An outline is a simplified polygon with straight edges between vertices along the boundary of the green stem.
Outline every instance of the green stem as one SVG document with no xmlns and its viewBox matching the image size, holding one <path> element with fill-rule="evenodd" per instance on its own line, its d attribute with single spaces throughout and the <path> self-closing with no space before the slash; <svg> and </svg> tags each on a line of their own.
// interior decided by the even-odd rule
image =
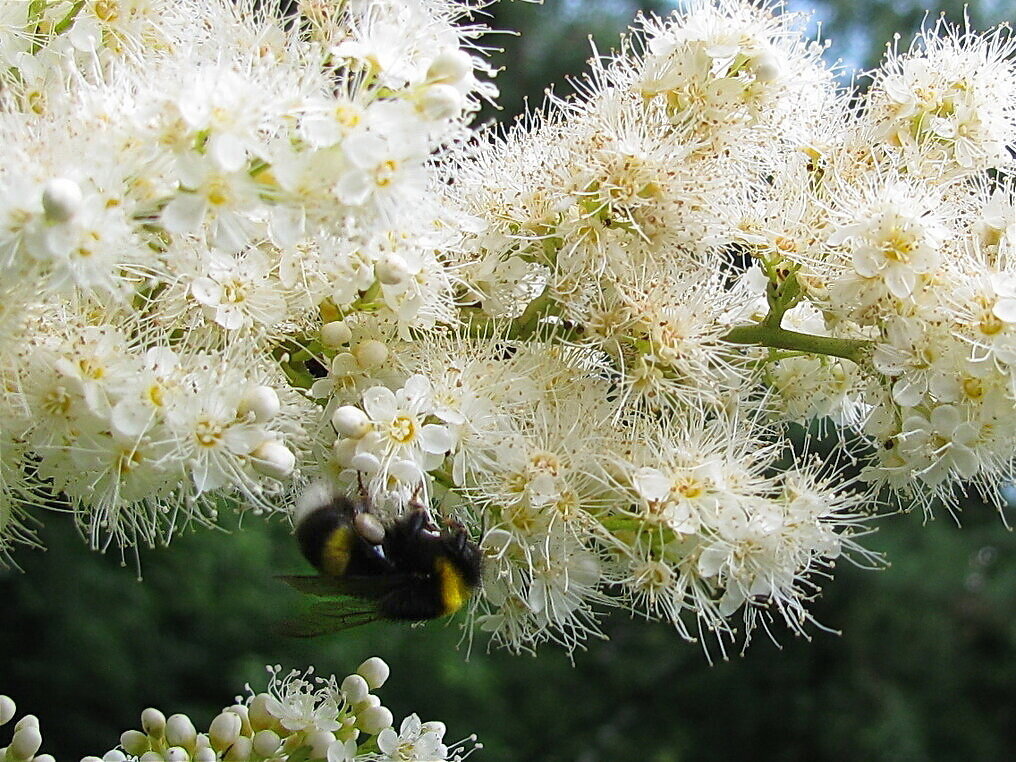
<svg viewBox="0 0 1016 762">
<path fill-rule="evenodd" d="M 872 342 L 862 340 L 815 336 L 785 329 L 766 323 L 747 326 L 740 326 L 733 329 L 722 338 L 729 343 L 763 346 L 845 358 L 859 365 Z"/>
</svg>

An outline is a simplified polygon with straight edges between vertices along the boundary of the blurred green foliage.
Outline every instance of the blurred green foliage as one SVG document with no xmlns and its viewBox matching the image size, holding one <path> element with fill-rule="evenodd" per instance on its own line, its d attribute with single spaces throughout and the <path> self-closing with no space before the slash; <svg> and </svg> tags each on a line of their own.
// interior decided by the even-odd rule
<svg viewBox="0 0 1016 762">
<path fill-rule="evenodd" d="M 46 750 L 65 760 L 108 750 L 123 730 L 137 726 L 141 708 L 151 705 L 207 723 L 249 680 L 257 691 L 265 685 L 264 665 L 315 666 L 318 673 L 347 674 L 365 657 L 379 654 L 392 665 L 392 680 L 378 693 L 398 718 L 412 712 L 447 722 L 451 739 L 476 732 L 487 746 L 478 760 L 674 761 L 703 758 L 725 759 L 747 750 L 758 760 L 1004 760 L 1016 749 L 1016 539 L 988 508 L 970 510 L 961 529 L 945 518 L 923 525 L 916 515 L 888 519 L 869 543 L 893 559 L 892 569 L 874 573 L 843 565 L 813 609 L 823 625 L 844 631 L 842 637 L 813 628 L 811 643 L 775 629 L 780 648 L 760 632 L 746 653 L 709 666 L 700 646 L 685 643 L 667 626 L 614 616 L 605 623 L 610 641 L 595 641 L 574 656 L 574 667 L 561 651 L 548 647 L 536 658 L 485 651 L 481 636 L 467 659 L 456 623 L 409 627 L 380 623 L 315 641 L 283 640 L 272 635 L 272 624 L 293 610 L 296 596 L 272 575 L 304 569 L 284 523 L 251 521 L 229 534 L 199 532 L 179 538 L 170 549 L 146 553 L 143 584 L 111 558 L 87 551 L 67 523 L 55 515 L 44 533 L 49 552 L 21 554 L 26 574 L 10 573 L 0 580 L 5 625 L 0 632 L 0 688 L 41 718 Z"/>
<path fill-rule="evenodd" d="M 398 718 L 412 712 L 448 723 L 450 740 L 475 732 L 486 746 L 478 761 L 661 762 L 742 757 L 758 760 L 1002 760 L 1016 757 L 1016 538 L 987 507 L 971 507 L 960 529 L 945 517 L 921 527 L 921 516 L 888 518 L 868 545 L 887 554 L 893 567 L 877 573 L 842 565 L 812 609 L 819 620 L 842 637 L 812 627 L 810 643 L 775 628 L 776 645 L 761 631 L 745 655 L 709 666 L 700 646 L 685 643 L 667 626 L 614 616 L 604 624 L 610 641 L 593 641 L 573 658 L 548 647 L 536 659 L 485 650 L 479 638 L 467 660 L 456 623 L 412 628 L 381 623 L 316 641 L 281 640 L 272 634 L 272 624 L 293 611 L 296 596 L 273 575 L 305 569 L 285 524 L 251 518 L 228 534 L 203 531 L 178 538 L 171 548 L 143 553 L 144 583 L 114 558 L 89 552 L 64 517 L 52 513 L 42 537 L 49 551 L 18 553 L 25 572 L 0 575 L 0 691 L 15 697 L 20 711 L 40 715 L 46 751 L 68 761 L 110 749 L 146 706 L 187 713 L 202 726 L 250 681 L 256 691 L 266 683 L 264 665 L 315 666 L 318 673 L 345 675 L 367 656 L 380 655 L 392 665 L 392 679 L 379 693 Z M 522 37 L 499 37 L 503 118 L 519 112 L 525 95 L 536 104 L 548 83 L 567 93 L 567 76 L 582 72 L 592 33 L 601 51 L 609 50 L 638 9 L 666 10 L 668 3 L 621 0 L 548 0 L 545 6 L 503 2 L 492 8 L 492 27 L 523 30 Z M 826 36 L 840 41 L 832 53 L 872 66 L 894 30 L 907 39 L 923 15 L 908 1 L 840 0 L 820 4 Z M 1014 12 L 1008 3 L 983 0 L 970 11 L 979 27 Z"/>
</svg>

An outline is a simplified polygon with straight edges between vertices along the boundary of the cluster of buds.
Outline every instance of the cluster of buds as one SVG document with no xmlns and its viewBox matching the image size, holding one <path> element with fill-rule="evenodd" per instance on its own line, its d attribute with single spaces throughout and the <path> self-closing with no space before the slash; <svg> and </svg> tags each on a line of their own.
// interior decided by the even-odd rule
<svg viewBox="0 0 1016 762">
<path fill-rule="evenodd" d="M 154 707 L 142 711 L 140 730 L 127 730 L 121 735 L 119 746 L 102 756 L 83 757 L 83 762 L 285 762 L 289 760 L 326 760 L 330 762 L 361 762 L 462 760 L 481 747 L 472 736 L 451 746 L 444 744 L 445 725 L 439 721 L 423 722 L 414 714 L 407 717 L 396 731 L 391 711 L 383 706 L 374 692 L 386 682 L 390 668 L 381 658 L 373 657 L 363 662 L 356 671 L 338 683 L 336 678 L 314 678 L 312 668 L 302 673 L 295 670 L 282 677 L 280 667 L 269 667 L 271 678 L 266 692 L 253 694 L 218 713 L 202 733 L 185 713 L 168 716 Z M 52 755 L 35 755 L 43 742 L 36 717 L 28 715 L 18 721 L 11 744 L 0 753 L 5 762 L 53 762 Z M 0 725 L 11 719 L 16 711 L 13 700 L 0 695 Z"/>
</svg>

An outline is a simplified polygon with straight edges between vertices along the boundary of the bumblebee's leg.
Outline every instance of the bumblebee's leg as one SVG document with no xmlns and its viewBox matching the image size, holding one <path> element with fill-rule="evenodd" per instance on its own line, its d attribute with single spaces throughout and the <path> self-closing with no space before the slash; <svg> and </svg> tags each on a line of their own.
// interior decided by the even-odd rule
<svg viewBox="0 0 1016 762">
<path fill-rule="evenodd" d="M 433 519 L 429 506 L 424 503 L 418 498 L 423 488 L 422 481 L 414 490 L 408 504 L 413 510 L 414 513 L 422 513 L 425 519 L 423 525 L 426 529 L 437 532 L 439 528 Z"/>
</svg>

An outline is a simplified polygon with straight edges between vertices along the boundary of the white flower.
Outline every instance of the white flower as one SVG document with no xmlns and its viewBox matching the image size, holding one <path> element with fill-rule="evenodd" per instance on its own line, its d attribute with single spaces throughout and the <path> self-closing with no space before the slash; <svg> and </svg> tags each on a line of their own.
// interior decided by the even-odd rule
<svg viewBox="0 0 1016 762">
<path fill-rule="evenodd" d="M 389 727 L 381 731 L 377 738 L 377 744 L 385 762 L 434 762 L 447 759 L 448 750 L 443 742 L 444 726 L 440 723 L 422 723 L 417 714 L 411 714 L 402 721 L 398 732 Z"/>
<path fill-rule="evenodd" d="M 960 409 L 953 405 L 940 405 L 931 410 L 930 414 L 914 413 L 904 420 L 901 434 L 900 450 L 911 472 L 933 487 L 952 475 L 969 478 L 977 472 L 979 464 L 977 449 L 978 430 L 974 425 L 962 419 Z"/>
<path fill-rule="evenodd" d="M 210 253 L 206 275 L 195 279 L 190 286 L 191 295 L 203 306 L 207 317 L 229 331 L 257 324 L 270 328 L 286 316 L 286 304 L 279 281 L 271 276 L 272 265 L 267 256 L 256 249 L 247 252 L 240 258 L 214 251 Z"/>
<path fill-rule="evenodd" d="M 915 291 L 919 276 L 932 272 L 940 261 L 940 248 L 950 236 L 950 232 L 942 220 L 938 207 L 931 198 L 923 199 L 915 198 L 911 187 L 904 184 L 890 184 L 865 208 L 851 210 L 855 218 L 836 228 L 828 238 L 829 245 L 836 247 L 846 244 L 852 267 L 857 275 L 866 279 L 878 278 L 883 282 L 887 291 L 897 298 L 907 298 Z"/>
<path fill-rule="evenodd" d="M 358 440 L 356 445 L 357 461 L 369 472 L 381 471 L 401 482 L 423 482 L 424 473 L 440 464 L 446 453 L 455 445 L 454 437 L 446 425 L 425 421 L 433 413 L 430 400 L 431 384 L 425 376 L 415 375 L 407 379 L 404 386 L 396 392 L 381 386 L 372 387 L 363 393 L 363 409 L 370 423 L 371 430 Z"/>
</svg>

